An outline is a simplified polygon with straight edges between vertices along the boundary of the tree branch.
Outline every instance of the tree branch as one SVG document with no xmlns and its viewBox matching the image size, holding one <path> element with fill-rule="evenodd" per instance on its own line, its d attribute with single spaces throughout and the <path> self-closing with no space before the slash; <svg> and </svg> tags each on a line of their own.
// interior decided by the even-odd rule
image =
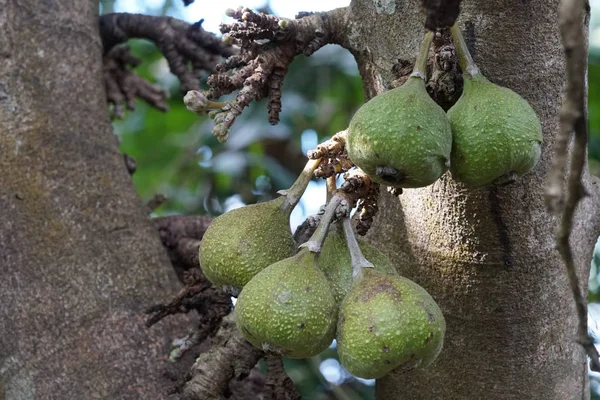
<svg viewBox="0 0 600 400">
<path fill-rule="evenodd" d="M 586 160 L 588 138 L 585 106 L 585 80 L 587 64 L 587 54 L 584 18 L 586 11 L 586 0 L 563 0 L 559 12 L 559 22 L 566 58 L 567 79 L 566 94 L 560 113 L 560 128 L 555 147 L 556 154 L 551 171 L 546 193 L 548 204 L 555 213 L 562 214 L 557 234 L 557 248 L 564 261 L 569 281 L 576 305 L 579 320 L 578 340 L 590 358 L 592 370 L 600 371 L 599 355 L 588 333 L 587 318 L 587 304 L 585 296 L 580 287 L 573 255 L 569 242 L 575 210 L 579 202 L 586 193 L 582 181 Z M 573 134 L 574 138 L 567 183 L 566 195 L 563 194 L 563 185 L 566 166 L 569 153 L 568 145 Z"/>
<path fill-rule="evenodd" d="M 228 57 L 235 53 L 233 48 L 225 44 L 213 34 L 203 30 L 201 21 L 191 25 L 173 18 L 164 16 L 151 16 L 139 14 L 115 13 L 100 16 L 100 31 L 105 55 L 109 52 L 113 47 L 132 38 L 140 38 L 152 40 L 168 61 L 171 71 L 180 79 L 182 91 L 187 91 L 200 88 L 197 76 L 201 71 L 212 72 L 221 57 Z M 189 62 L 192 66 L 191 71 L 188 67 Z"/>
<path fill-rule="evenodd" d="M 183 389 L 182 400 L 220 400 L 223 393 L 227 392 L 230 381 L 245 379 L 264 353 L 255 348 L 241 337 L 236 328 L 233 315 L 230 315 L 222 319 L 222 325 L 215 337 L 215 342 L 210 350 L 200 355 L 192 369 L 192 376 Z"/>
<path fill-rule="evenodd" d="M 162 111 L 167 111 L 168 107 L 165 101 L 168 96 L 168 92 L 159 86 L 146 81 L 134 73 L 129 67 L 136 67 L 141 61 L 131 54 L 128 47 L 124 46 L 118 46 L 113 48 L 104 55 L 103 59 L 104 79 L 108 102 L 113 105 L 112 114 L 113 118 L 122 118 L 124 115 L 124 106 L 129 110 L 134 110 L 136 97 L 141 98 L 152 106 Z"/>
<path fill-rule="evenodd" d="M 212 217 L 208 216 L 170 216 L 166 217 L 153 218 L 153 221 L 159 232 L 161 240 L 167 251 L 174 269 L 180 279 L 183 283 L 184 272 L 193 269 L 199 269 L 199 248 L 200 242 L 206 230 L 212 221 Z"/>
<path fill-rule="evenodd" d="M 290 20 L 255 12 L 247 8 L 241 8 L 237 10 L 229 10 L 228 15 L 238 20 L 232 24 L 221 25 L 221 32 L 225 34 L 227 39 L 241 48 L 240 54 L 229 58 L 216 67 L 217 72 L 209 77 L 208 82 L 211 88 L 206 94 L 207 98 L 214 99 L 239 89 L 235 100 L 223 106 L 214 107 L 215 112 L 208 114 L 216 120 L 213 134 L 221 141 L 226 141 L 231 127 L 235 120 L 251 102 L 268 97 L 269 122 L 275 125 L 279 120 L 279 115 L 281 108 L 281 87 L 286 71 L 295 57 L 300 54 L 310 55 L 323 46 L 330 43 L 346 45 L 344 22 L 346 18 L 346 9 L 342 8 L 323 13 L 303 14 L 300 19 Z M 203 112 L 209 109 L 202 109 L 195 112 Z"/>
<path fill-rule="evenodd" d="M 282 358 L 274 355 L 266 355 L 265 360 L 268 368 L 267 379 L 265 385 L 263 399 L 266 400 L 300 400 L 301 396 L 297 391 L 292 380 L 287 375 L 284 369 L 283 360 Z"/>
</svg>

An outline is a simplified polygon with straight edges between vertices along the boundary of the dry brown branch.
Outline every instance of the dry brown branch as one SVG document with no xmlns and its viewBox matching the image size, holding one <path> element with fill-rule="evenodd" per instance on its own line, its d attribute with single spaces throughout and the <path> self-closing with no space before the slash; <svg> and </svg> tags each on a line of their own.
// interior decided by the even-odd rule
<svg viewBox="0 0 600 400">
<path fill-rule="evenodd" d="M 584 32 L 587 5 L 585 0 L 563 0 L 559 12 L 559 24 L 566 58 L 567 82 L 565 97 L 560 112 L 560 129 L 556 142 L 554 162 L 551 171 L 546 194 L 549 207 L 557 214 L 561 216 L 556 238 L 558 250 L 564 261 L 569 281 L 574 298 L 579 319 L 578 340 L 591 360 L 591 368 L 596 371 L 600 371 L 600 363 L 598 351 L 588 333 L 587 318 L 587 302 L 578 279 L 572 250 L 569 243 L 573 222 L 573 217 L 578 203 L 585 194 L 582 179 L 586 161 L 588 135 L 586 122 L 585 99 L 586 92 L 585 81 L 587 62 L 587 51 L 585 31 Z M 572 136 L 574 137 L 570 160 L 569 172 L 565 195 L 563 191 L 563 184 L 569 152 L 568 145 Z"/>
<path fill-rule="evenodd" d="M 103 69 L 105 86 L 108 103 L 112 105 L 112 118 L 123 118 L 125 108 L 129 110 L 135 109 L 135 101 L 138 97 L 145 101 L 152 106 L 162 111 L 167 111 L 168 108 L 166 102 L 168 95 L 164 88 L 146 81 L 134 73 L 132 69 L 140 63 L 139 59 L 130 54 L 129 48 L 125 46 L 116 46 L 106 53 L 103 58 Z"/>
<path fill-rule="evenodd" d="M 139 14 L 115 13 L 100 16 L 100 31 L 105 55 L 115 46 L 133 38 L 140 38 L 147 39 L 155 43 L 167 60 L 171 70 L 180 80 L 183 92 L 199 88 L 198 75 L 203 71 L 212 72 L 221 58 L 231 56 L 235 52 L 232 47 L 225 44 L 214 34 L 204 31 L 201 25 L 202 21 L 191 25 L 185 22 L 167 16 L 151 16 Z"/>
<path fill-rule="evenodd" d="M 193 269 L 199 269 L 199 248 L 200 242 L 206 230 L 212 221 L 212 217 L 208 216 L 170 216 L 152 219 L 159 232 L 161 240 L 167 251 L 174 269 L 182 283 L 183 281 L 184 272 Z"/>
<path fill-rule="evenodd" d="M 192 376 L 183 389 L 182 400 L 221 400 L 223 393 L 227 392 L 230 381 L 235 380 L 241 380 L 248 376 L 250 372 L 264 353 L 255 348 L 241 337 L 235 325 L 234 318 L 231 314 L 223 319 L 222 325 L 215 337 L 213 347 L 207 352 L 200 355 L 192 369 Z"/>
<path fill-rule="evenodd" d="M 265 359 L 268 369 L 267 379 L 265 385 L 263 398 L 266 400 L 300 400 L 301 396 L 297 391 L 292 380 L 287 375 L 285 371 L 282 358 L 274 355 L 267 355 Z"/>
</svg>

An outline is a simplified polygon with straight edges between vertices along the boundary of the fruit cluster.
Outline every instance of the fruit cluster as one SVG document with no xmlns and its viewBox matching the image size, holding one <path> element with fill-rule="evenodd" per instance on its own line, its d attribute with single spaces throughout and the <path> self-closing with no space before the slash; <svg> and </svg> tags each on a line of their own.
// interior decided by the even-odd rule
<svg viewBox="0 0 600 400">
<path fill-rule="evenodd" d="M 424 39 L 412 74 L 402 86 L 378 95 L 363 105 L 355 114 L 348 129 L 347 151 L 350 159 L 374 180 L 384 185 L 402 188 L 414 188 L 430 185 L 449 169 L 453 178 L 469 187 L 475 187 L 495 183 L 506 183 L 530 171 L 537 163 L 541 154 L 542 131 L 540 122 L 535 112 L 526 100 L 510 89 L 496 85 L 485 78 L 472 60 L 459 28 L 455 25 L 451 29 L 460 64 L 463 70 L 464 86 L 462 95 L 453 107 L 447 113 L 430 98 L 425 88 L 425 74 L 426 62 L 433 33 L 429 32 Z"/>
<path fill-rule="evenodd" d="M 207 278 L 215 284 L 241 289 L 235 309 L 236 323 L 243 336 L 256 347 L 288 357 L 301 358 L 313 356 L 324 350 L 336 337 L 341 362 L 351 373 L 364 378 L 379 378 L 392 371 L 406 371 L 430 365 L 441 351 L 445 332 L 445 320 L 438 305 L 422 287 L 398 274 L 394 264 L 379 250 L 365 242 L 359 243 L 352 232 L 348 216 L 355 199 L 350 200 L 333 186 L 331 199 L 314 234 L 296 253 L 295 241 L 289 229 L 289 217 L 322 159 L 318 158 L 310 161 L 293 186 L 274 200 L 237 209 L 216 218 L 205 234 L 200 247 L 200 264 Z M 530 105 L 515 92 L 491 83 L 482 75 L 469 54 L 459 29 L 455 26 L 451 29 L 464 76 L 464 91 L 458 102 L 446 113 L 429 96 L 425 88 L 425 67 L 433 33 L 427 33 L 423 41 L 411 76 L 402 86 L 375 97 L 361 107 L 354 116 L 346 133 L 314 153 L 315 157 L 337 157 L 349 165 L 329 163 L 335 173 L 346 170 L 354 164 L 368 175 L 368 180 L 397 188 L 414 188 L 430 185 L 449 169 L 454 179 L 472 187 L 503 182 L 530 171 L 539 159 L 542 136 L 540 122 Z M 203 97 L 200 106 L 206 107 Z"/>
<path fill-rule="evenodd" d="M 244 207 L 218 217 L 207 231 L 200 246 L 200 261 L 204 273 L 213 283 L 241 288 L 235 309 L 236 323 L 243 336 L 256 347 L 287 357 L 298 358 L 310 357 L 324 351 L 336 337 L 341 362 L 352 373 L 363 378 L 378 378 L 393 370 L 405 371 L 429 365 L 441 351 L 445 329 L 445 322 L 439 307 L 425 290 L 413 282 L 398 275 L 394 266 L 386 256 L 370 244 L 356 241 L 348 220 L 349 209 L 347 201 L 340 193 L 330 201 L 314 233 L 295 255 L 289 230 L 289 209 L 298 191 L 307 185 L 306 175 L 301 175 L 297 182 L 279 198 L 262 204 Z M 316 163 L 309 162 L 305 171 L 307 175 L 316 168 Z M 337 217 L 346 215 L 342 222 L 333 222 Z M 363 251 L 372 262 L 366 261 Z"/>
</svg>

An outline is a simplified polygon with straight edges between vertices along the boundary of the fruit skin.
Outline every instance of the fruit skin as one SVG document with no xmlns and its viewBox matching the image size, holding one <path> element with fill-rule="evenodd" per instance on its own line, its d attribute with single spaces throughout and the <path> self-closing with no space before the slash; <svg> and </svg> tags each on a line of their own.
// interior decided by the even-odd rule
<svg viewBox="0 0 600 400">
<path fill-rule="evenodd" d="M 247 206 L 232 210 L 216 218 L 206 231 L 200 244 L 199 257 L 201 268 L 208 279 L 215 285 L 230 285 L 241 289 L 257 273 L 271 264 L 294 254 L 295 245 L 289 225 L 289 213 L 285 208 L 287 199 L 283 196 L 271 201 Z"/>
<path fill-rule="evenodd" d="M 424 81 L 417 77 L 410 77 L 404 85 L 378 95 L 366 103 L 356 112 L 351 121 L 348 130 L 347 148 L 350 159 L 374 180 L 382 185 L 406 188 L 424 187 L 434 182 L 448 169 L 452 144 L 452 135 L 450 125 L 444 110 L 430 98 L 426 91 Z"/>
<path fill-rule="evenodd" d="M 540 122 L 535 112 L 528 102 L 512 90 L 492 83 L 479 73 L 473 77 L 465 76 L 463 93 L 455 105 L 447 112 L 454 136 L 450 170 L 453 178 L 470 187 L 481 186 L 508 178 L 511 173 L 520 176 L 532 170 L 539 160 L 541 153 L 542 131 Z"/>
<path fill-rule="evenodd" d="M 380 378 L 393 370 L 401 373 L 430 365 L 441 351 L 446 327 L 444 318 L 437 304 L 423 288 L 406 278 L 382 273 L 372 269 L 363 269 L 363 277 L 357 280 L 344 300 L 340 309 L 337 331 L 338 353 L 343 366 L 354 375 L 367 379 Z"/>
<path fill-rule="evenodd" d="M 347 294 L 353 282 L 351 260 L 342 229 L 341 224 L 335 223 L 330 227 L 328 235 L 322 247 L 320 255 L 318 256 L 317 263 L 329 281 L 330 287 L 338 306 Z M 363 240 L 359 240 L 359 246 L 365 257 L 373 263 L 378 271 L 391 274 L 397 274 L 394 266 L 387 256 L 369 243 Z"/>
<path fill-rule="evenodd" d="M 334 339 L 337 316 L 337 307 L 326 278 L 316 265 L 316 255 L 303 248 L 296 256 L 279 261 L 260 272 L 242 289 L 235 308 L 236 325 L 245 339 L 258 348 L 275 352 L 286 357 L 303 358 L 314 356 L 327 348 Z"/>
</svg>

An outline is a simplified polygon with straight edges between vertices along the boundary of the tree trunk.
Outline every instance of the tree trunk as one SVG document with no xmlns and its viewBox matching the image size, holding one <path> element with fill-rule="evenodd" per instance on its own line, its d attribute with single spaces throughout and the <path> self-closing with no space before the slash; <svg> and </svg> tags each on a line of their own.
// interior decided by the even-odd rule
<svg viewBox="0 0 600 400">
<path fill-rule="evenodd" d="M 558 27 L 558 0 L 464 0 L 459 21 L 481 70 L 492 81 L 515 90 L 529 101 L 541 118 L 544 135 L 543 156 L 536 169 L 517 183 L 502 187 L 467 190 L 446 176 L 427 188 L 406 191 L 398 199 L 385 192 L 380 199 L 380 211 L 369 237 L 399 263 L 401 273 L 425 287 L 439 303 L 448 322 L 445 344 L 439 360 L 429 369 L 406 375 L 391 375 L 377 382 L 378 399 L 579 399 L 589 397 L 585 354 L 576 342 L 577 318 L 563 264 L 555 247 L 554 234 L 557 222 L 544 205 L 544 185 L 551 161 L 564 79 L 565 62 Z M 399 60 L 413 60 L 423 33 L 424 16 L 417 0 L 353 0 L 349 25 L 351 41 L 369 97 L 381 92 L 392 80 L 392 65 Z M 579 206 L 572 241 L 581 282 L 586 284 L 593 249 L 600 223 L 596 182 L 586 175 L 585 185 L 590 194 Z"/>
<path fill-rule="evenodd" d="M 176 328 L 164 322 L 151 329 L 145 329 L 142 309 L 166 298 L 176 290 L 176 279 L 157 234 L 148 219 L 145 208 L 135 193 L 111 128 L 103 86 L 101 42 L 98 31 L 98 2 L 77 0 L 19 1 L 0 0 L 0 277 L 0 400 L 51 399 L 165 399 L 160 377 L 168 333 L 177 334 Z"/>
</svg>

